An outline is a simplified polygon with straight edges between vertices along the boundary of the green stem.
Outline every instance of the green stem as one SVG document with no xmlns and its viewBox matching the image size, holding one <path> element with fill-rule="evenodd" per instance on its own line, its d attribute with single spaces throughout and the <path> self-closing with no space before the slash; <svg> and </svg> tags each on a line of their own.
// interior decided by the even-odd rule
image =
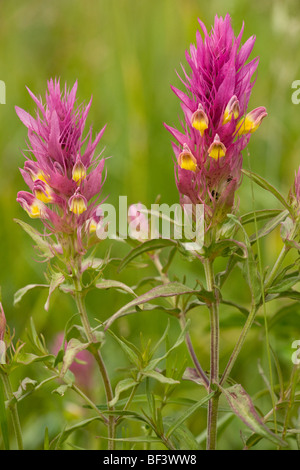
<svg viewBox="0 0 300 470">
<path fill-rule="evenodd" d="M 95 411 L 103 421 L 103 422 L 107 424 L 108 422 L 107 418 L 105 417 L 97 407 L 92 400 L 90 400 L 88 396 L 84 394 L 85 393 L 74 384 L 72 384 L 71 389 L 76 393 Z"/>
<path fill-rule="evenodd" d="M 92 343 L 94 342 L 94 337 L 89 321 L 85 305 L 81 288 L 80 281 L 78 278 L 75 278 L 75 300 L 88 341 Z M 111 385 L 107 371 L 102 357 L 99 350 L 95 348 L 95 349 L 92 353 L 98 365 L 102 378 L 106 394 L 107 406 L 109 410 L 115 409 L 108 404 L 113 398 L 113 393 Z M 113 416 L 109 416 L 108 425 L 108 450 L 114 450 L 115 426 L 115 420 Z"/>
<path fill-rule="evenodd" d="M 210 306 L 211 341 L 210 352 L 211 359 L 210 360 L 210 375 L 209 392 L 213 391 L 215 387 L 219 382 L 219 305 L 216 299 Z M 219 394 L 215 394 L 208 403 L 208 418 L 207 441 L 207 450 L 215 450 L 217 441 L 217 422 L 218 412 Z M 204 267 L 206 279 L 207 290 L 213 292 L 215 288 L 215 283 L 214 279 L 213 266 L 210 260 L 206 259 L 204 262 Z"/>
<path fill-rule="evenodd" d="M 222 386 L 229 376 L 232 369 L 243 345 L 246 337 L 252 325 L 256 315 L 258 308 L 257 306 L 253 305 L 249 315 L 236 345 L 232 354 L 225 369 L 220 382 Z M 270 273 L 264 284 L 264 290 L 272 286 L 273 283 L 283 262 L 285 257 L 290 250 L 289 246 L 284 245 Z"/>
<path fill-rule="evenodd" d="M 257 307 L 253 306 L 248 316 L 245 324 L 231 356 L 227 364 L 223 374 L 220 381 L 220 385 L 224 384 L 228 378 L 234 365 L 243 345 L 247 335 L 249 331 L 250 330 L 254 320 L 257 312 Z"/>
<path fill-rule="evenodd" d="M 10 412 L 11 418 L 13 425 L 15 435 L 19 451 L 20 450 L 24 450 L 21 427 L 16 403 L 14 403 L 14 398 L 9 377 L 5 372 L 1 372 L 1 376 L 3 380 L 4 388 L 6 396 L 7 399 L 9 403 L 8 408 Z"/>
<path fill-rule="evenodd" d="M 266 280 L 264 285 L 265 289 L 269 288 L 272 284 L 279 270 L 286 255 L 289 252 L 290 248 L 290 247 L 286 245 L 284 245 L 272 269 L 269 275 Z"/>
<path fill-rule="evenodd" d="M 293 369 L 291 377 L 289 394 L 290 394 L 288 402 L 288 406 L 287 406 L 282 435 L 282 439 L 285 439 L 287 431 L 291 416 L 293 404 L 294 402 L 297 384 L 298 382 L 299 366 L 295 365 Z"/>
</svg>

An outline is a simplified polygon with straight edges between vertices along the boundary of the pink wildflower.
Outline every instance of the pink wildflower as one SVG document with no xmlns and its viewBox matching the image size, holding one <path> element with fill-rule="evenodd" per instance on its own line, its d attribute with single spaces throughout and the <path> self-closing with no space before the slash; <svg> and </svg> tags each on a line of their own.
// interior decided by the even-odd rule
<svg viewBox="0 0 300 470">
<path fill-rule="evenodd" d="M 61 90 L 59 79 L 48 81 L 48 87 L 45 104 L 28 90 L 37 107 L 35 118 L 20 108 L 16 107 L 17 114 L 28 130 L 29 149 L 30 155 L 26 157 L 24 168 L 20 170 L 30 192 L 22 191 L 18 193 L 17 200 L 32 218 L 41 218 L 46 228 L 60 239 L 61 235 L 66 234 L 70 235 L 75 234 L 77 238 L 77 245 L 83 252 L 88 243 L 89 234 L 86 229 L 94 219 L 99 203 L 99 199 L 103 183 L 103 175 L 104 159 L 99 156 L 94 158 L 96 148 L 103 134 L 105 126 L 92 141 L 92 128 L 88 130 L 87 136 L 83 137 L 84 128 L 91 103 L 78 105 L 76 101 L 77 81 L 69 92 L 66 86 Z"/>
<path fill-rule="evenodd" d="M 254 82 L 250 80 L 257 69 L 259 57 L 247 63 L 255 42 L 255 37 L 251 37 L 241 46 L 243 27 L 237 38 L 234 35 L 229 14 L 224 19 L 216 16 L 214 26 L 209 35 L 203 23 L 199 21 L 204 37 L 197 31 L 197 46 L 191 45 L 190 53 L 186 52 L 186 58 L 191 70 L 190 77 L 183 67 L 185 77 L 182 81 L 187 90 L 187 94 L 173 87 L 172 89 L 179 99 L 184 113 L 183 132 L 168 126 L 167 128 L 179 144 L 172 143 L 176 159 L 175 167 L 177 185 L 182 200 L 205 204 L 205 213 L 207 224 L 220 223 L 233 208 L 235 192 L 241 182 L 242 151 L 248 143 L 251 135 L 259 126 L 262 120 L 267 114 L 264 107 L 259 107 L 247 114 L 248 103 Z"/>
</svg>

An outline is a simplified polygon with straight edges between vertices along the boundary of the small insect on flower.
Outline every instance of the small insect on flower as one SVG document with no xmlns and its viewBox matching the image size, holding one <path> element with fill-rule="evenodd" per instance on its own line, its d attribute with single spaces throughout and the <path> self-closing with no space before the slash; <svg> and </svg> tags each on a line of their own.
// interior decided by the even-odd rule
<svg viewBox="0 0 300 470">
<path fill-rule="evenodd" d="M 56 246 L 60 249 L 60 240 L 65 245 L 64 234 L 73 235 L 77 238 L 77 245 L 83 252 L 88 245 L 90 232 L 86 230 L 87 226 L 92 227 L 99 204 L 99 200 L 103 184 L 103 176 L 104 160 L 101 155 L 95 156 L 96 148 L 103 134 L 105 127 L 92 140 L 92 127 L 84 137 L 83 132 L 91 104 L 91 100 L 87 105 L 77 103 L 76 99 L 77 87 L 77 81 L 70 91 L 66 86 L 61 90 L 60 81 L 51 79 L 48 83 L 45 104 L 29 90 L 28 91 L 36 106 L 36 118 L 16 106 L 17 115 L 28 129 L 29 155 L 26 154 L 24 168 L 20 170 L 30 192 L 22 191 L 18 193 L 17 200 L 31 218 L 40 218 L 43 222 L 48 233 L 56 235 Z"/>
</svg>

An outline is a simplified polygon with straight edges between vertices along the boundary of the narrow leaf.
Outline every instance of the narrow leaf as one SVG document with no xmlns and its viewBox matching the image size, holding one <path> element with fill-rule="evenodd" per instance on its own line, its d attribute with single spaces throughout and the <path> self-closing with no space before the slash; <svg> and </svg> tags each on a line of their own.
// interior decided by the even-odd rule
<svg viewBox="0 0 300 470">
<path fill-rule="evenodd" d="M 53 257 L 54 256 L 49 243 L 41 236 L 39 232 L 28 224 L 18 219 L 14 219 L 14 221 L 20 225 L 35 242 L 40 251 L 42 256 L 48 259 Z"/>
<path fill-rule="evenodd" d="M 171 246 L 177 245 L 175 241 L 168 239 L 151 239 L 153 240 L 148 240 L 143 243 L 129 252 L 129 253 L 122 261 L 119 266 L 119 271 L 120 271 L 125 268 L 126 265 L 135 258 L 140 255 L 144 253 L 152 251 L 161 249 L 166 247 Z"/>
<path fill-rule="evenodd" d="M 169 378 L 158 372 L 154 370 L 151 370 L 147 371 L 142 371 L 143 375 L 154 379 L 164 384 L 175 385 L 180 383 L 180 382 L 171 378 Z"/>
<path fill-rule="evenodd" d="M 284 198 L 275 187 L 274 187 L 263 178 L 260 176 L 248 170 L 244 169 L 241 171 L 253 181 L 264 189 L 273 194 L 277 199 L 288 211 L 290 213 L 293 215 L 292 212 L 291 208 Z"/>
<path fill-rule="evenodd" d="M 112 407 L 118 402 L 119 398 L 119 397 L 122 392 L 134 387 L 134 386 L 138 384 L 138 382 L 131 378 L 127 378 L 125 379 L 120 381 L 117 385 L 115 389 L 115 395 L 113 399 L 109 403 L 110 406 Z"/>
<path fill-rule="evenodd" d="M 284 211 L 280 213 L 275 217 L 270 220 L 256 233 L 250 236 L 250 240 L 251 244 L 255 243 L 258 239 L 262 238 L 270 233 L 281 223 L 285 220 L 288 214 L 288 211 Z"/>
<path fill-rule="evenodd" d="M 114 288 L 122 290 L 128 293 L 129 293 L 135 297 L 137 297 L 137 296 L 131 288 L 125 284 L 121 282 L 113 280 L 107 280 L 103 279 L 95 285 L 96 288 L 101 289 L 107 289 Z"/>
<path fill-rule="evenodd" d="M 124 306 L 120 309 L 107 321 L 106 325 L 106 329 L 110 327 L 110 326 L 116 319 L 121 317 L 127 314 L 126 312 L 131 308 L 161 297 L 171 297 L 179 295 L 188 294 L 201 294 L 201 292 L 190 288 L 180 283 L 176 282 L 170 282 L 170 283 L 158 286 L 143 294 L 138 297 Z"/>
<path fill-rule="evenodd" d="M 196 403 L 183 413 L 181 415 L 170 427 L 167 432 L 166 437 L 168 437 L 183 423 L 196 411 L 210 400 L 213 396 L 215 392 L 212 392 Z"/>
<path fill-rule="evenodd" d="M 265 424 L 258 414 L 250 397 L 240 384 L 236 384 L 231 387 L 226 389 L 220 387 L 228 403 L 233 411 L 244 423 L 248 427 L 254 432 L 266 438 L 275 444 L 283 446 L 287 446 L 287 444 L 278 436 L 271 431 Z"/>
<path fill-rule="evenodd" d="M 49 285 L 41 284 L 30 284 L 18 290 L 14 295 L 14 306 L 15 306 L 20 302 L 23 297 L 28 291 L 38 287 L 41 288 L 49 288 Z"/>
<path fill-rule="evenodd" d="M 81 351 L 88 348 L 88 347 L 90 343 L 83 343 L 78 340 L 74 338 L 73 338 L 68 342 L 63 359 L 63 363 L 62 368 L 60 373 L 61 377 L 63 377 L 73 362 L 77 354 Z"/>
<path fill-rule="evenodd" d="M 246 224 L 255 222 L 255 220 L 258 221 L 264 220 L 269 218 L 273 218 L 280 214 L 283 210 L 275 209 L 264 209 L 262 210 L 252 211 L 241 216 L 240 218 L 243 225 L 247 225 Z"/>
<path fill-rule="evenodd" d="M 60 273 L 54 273 L 51 278 L 50 282 L 49 291 L 48 297 L 44 307 L 47 312 L 49 308 L 50 298 L 52 294 L 55 290 L 58 287 L 63 283 L 65 279 L 63 275 Z"/>
</svg>

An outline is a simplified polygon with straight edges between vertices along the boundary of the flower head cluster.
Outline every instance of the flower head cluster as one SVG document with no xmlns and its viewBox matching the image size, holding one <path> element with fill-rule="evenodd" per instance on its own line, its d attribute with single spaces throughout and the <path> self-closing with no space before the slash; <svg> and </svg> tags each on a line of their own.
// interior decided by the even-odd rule
<svg viewBox="0 0 300 470">
<path fill-rule="evenodd" d="M 85 241 L 89 238 L 90 233 L 95 231 L 98 222 L 97 209 L 99 202 L 99 198 L 103 183 L 103 174 L 104 160 L 100 156 L 94 157 L 95 151 L 105 129 L 104 127 L 92 140 L 92 127 L 83 138 L 84 129 L 91 102 L 86 106 L 76 104 L 77 81 L 69 92 L 66 86 L 61 90 L 59 79 L 48 81 L 48 87 L 45 104 L 28 90 L 37 107 L 35 118 L 22 109 L 16 107 L 17 114 L 23 123 L 28 129 L 29 151 L 24 167 L 21 171 L 23 177 L 31 192 L 23 191 L 19 192 L 17 200 L 26 211 L 31 218 L 41 218 L 50 233 L 55 233 L 59 238 L 61 234 L 76 234 L 79 249 L 84 250 Z"/>
<path fill-rule="evenodd" d="M 208 225 L 221 222 L 234 207 L 234 194 L 241 181 L 242 151 L 248 143 L 251 135 L 259 126 L 262 120 L 267 114 L 264 107 L 257 108 L 247 114 L 248 103 L 253 85 L 252 77 L 258 67 L 258 58 L 246 63 L 255 43 L 255 37 L 251 37 L 241 46 L 243 28 L 236 38 L 231 25 L 230 15 L 226 15 L 225 19 L 216 17 L 214 25 L 209 35 L 201 20 L 200 24 L 205 38 L 197 31 L 197 45 L 190 48 L 190 53 L 186 52 L 186 58 L 191 70 L 190 77 L 183 67 L 185 77 L 182 81 L 187 89 L 187 94 L 173 87 L 171 87 L 181 101 L 181 105 L 184 113 L 183 132 L 168 126 L 166 126 L 180 145 L 174 143 L 173 147 L 176 158 L 176 182 L 183 201 L 190 201 L 194 204 L 201 203 L 205 205 L 205 215 Z"/>
</svg>

